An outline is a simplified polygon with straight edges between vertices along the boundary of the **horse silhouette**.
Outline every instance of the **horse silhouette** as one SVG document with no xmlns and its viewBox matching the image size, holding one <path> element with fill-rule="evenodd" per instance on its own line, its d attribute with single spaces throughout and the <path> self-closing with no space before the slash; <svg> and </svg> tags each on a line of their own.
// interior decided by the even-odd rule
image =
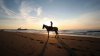
<svg viewBox="0 0 100 56">
<path fill-rule="evenodd" d="M 48 33 L 48 38 L 49 36 L 49 31 L 55 31 L 56 35 L 55 37 L 58 36 L 58 28 L 56 27 L 46 26 L 48 25 L 43 24 L 43 28 L 42 29 L 46 28 L 46 29 Z"/>
</svg>

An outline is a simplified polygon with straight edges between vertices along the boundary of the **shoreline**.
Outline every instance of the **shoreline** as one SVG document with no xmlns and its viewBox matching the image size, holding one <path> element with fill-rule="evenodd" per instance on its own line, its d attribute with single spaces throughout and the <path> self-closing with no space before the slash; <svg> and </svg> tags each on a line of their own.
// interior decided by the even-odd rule
<svg viewBox="0 0 100 56">
<path fill-rule="evenodd" d="M 85 34 L 78 34 L 72 33 L 68 33 L 64 32 L 66 33 L 62 32 L 64 33 L 59 33 L 59 35 L 63 35 L 70 36 L 78 36 L 82 37 L 80 36 L 85 37 L 89 37 L 96 38 L 100 38 L 100 36 L 98 35 L 93 35 L 89 34 L 91 35 Z M 6 30 L 4 31 L 11 32 L 16 32 L 29 33 L 34 33 L 41 34 L 46 34 L 48 33 L 44 30 L 41 30 L 41 32 L 41 33 L 40 32 L 40 31 L 36 30 L 32 31 L 33 30 L 29 31 L 31 30 L 23 30 L 19 31 L 15 30 Z M 50 32 L 51 35 L 56 34 L 54 32 Z M 61 31 L 61 30 L 60 29 L 60 31 Z M 77 32 L 76 31 L 76 33 L 77 33 Z"/>
<path fill-rule="evenodd" d="M 74 36 L 85 37 L 96 38 L 100 38 L 100 36 L 97 36 L 85 35 L 73 34 L 68 34 L 70 33 L 66 34 L 58 34 L 61 35 L 70 36 Z M 35 33 L 37 34 L 49 34 L 47 33 Z M 32 32 L 19 32 L 22 33 L 32 33 Z M 56 35 L 54 34 L 50 33 L 52 34 L 49 35 Z M 5 31 L 8 32 L 12 32 L 10 31 Z M 34 33 L 36 32 L 33 32 Z"/>
</svg>

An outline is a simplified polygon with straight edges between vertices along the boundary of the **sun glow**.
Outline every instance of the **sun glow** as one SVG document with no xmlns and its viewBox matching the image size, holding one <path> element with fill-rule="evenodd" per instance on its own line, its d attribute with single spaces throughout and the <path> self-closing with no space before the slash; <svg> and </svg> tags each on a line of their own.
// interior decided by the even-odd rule
<svg viewBox="0 0 100 56">
<path fill-rule="evenodd" d="M 52 18 L 45 18 L 40 22 L 43 24 L 50 26 L 51 25 L 50 21 L 54 22 L 53 23 L 53 26 L 56 27 L 59 25 L 57 21 L 58 20 L 56 20 Z"/>
<path fill-rule="evenodd" d="M 44 24 L 50 26 L 50 21 L 46 21 L 48 22 L 44 22 Z"/>
</svg>

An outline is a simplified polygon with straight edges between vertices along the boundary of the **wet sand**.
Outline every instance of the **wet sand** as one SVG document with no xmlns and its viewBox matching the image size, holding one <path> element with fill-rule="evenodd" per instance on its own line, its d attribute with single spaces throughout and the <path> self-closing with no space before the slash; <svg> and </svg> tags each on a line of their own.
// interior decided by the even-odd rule
<svg viewBox="0 0 100 56">
<path fill-rule="evenodd" d="M 32 33 L 28 33 L 12 32 L 7 32 L 1 31 L 0 34 L 0 56 L 100 56 L 100 38 L 83 37 L 77 36 L 70 36 L 60 35 L 59 38 L 55 38 L 55 36 L 54 35 L 50 35 L 48 38 L 47 34 L 42 34 Z"/>
</svg>

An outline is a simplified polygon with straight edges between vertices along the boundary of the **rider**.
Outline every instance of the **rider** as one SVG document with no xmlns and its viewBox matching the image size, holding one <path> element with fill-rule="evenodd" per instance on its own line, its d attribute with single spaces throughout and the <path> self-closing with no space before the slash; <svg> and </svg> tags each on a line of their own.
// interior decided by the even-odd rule
<svg viewBox="0 0 100 56">
<path fill-rule="evenodd" d="M 51 27 L 53 27 L 53 23 L 54 22 L 50 21 L 51 25 Z"/>
</svg>

